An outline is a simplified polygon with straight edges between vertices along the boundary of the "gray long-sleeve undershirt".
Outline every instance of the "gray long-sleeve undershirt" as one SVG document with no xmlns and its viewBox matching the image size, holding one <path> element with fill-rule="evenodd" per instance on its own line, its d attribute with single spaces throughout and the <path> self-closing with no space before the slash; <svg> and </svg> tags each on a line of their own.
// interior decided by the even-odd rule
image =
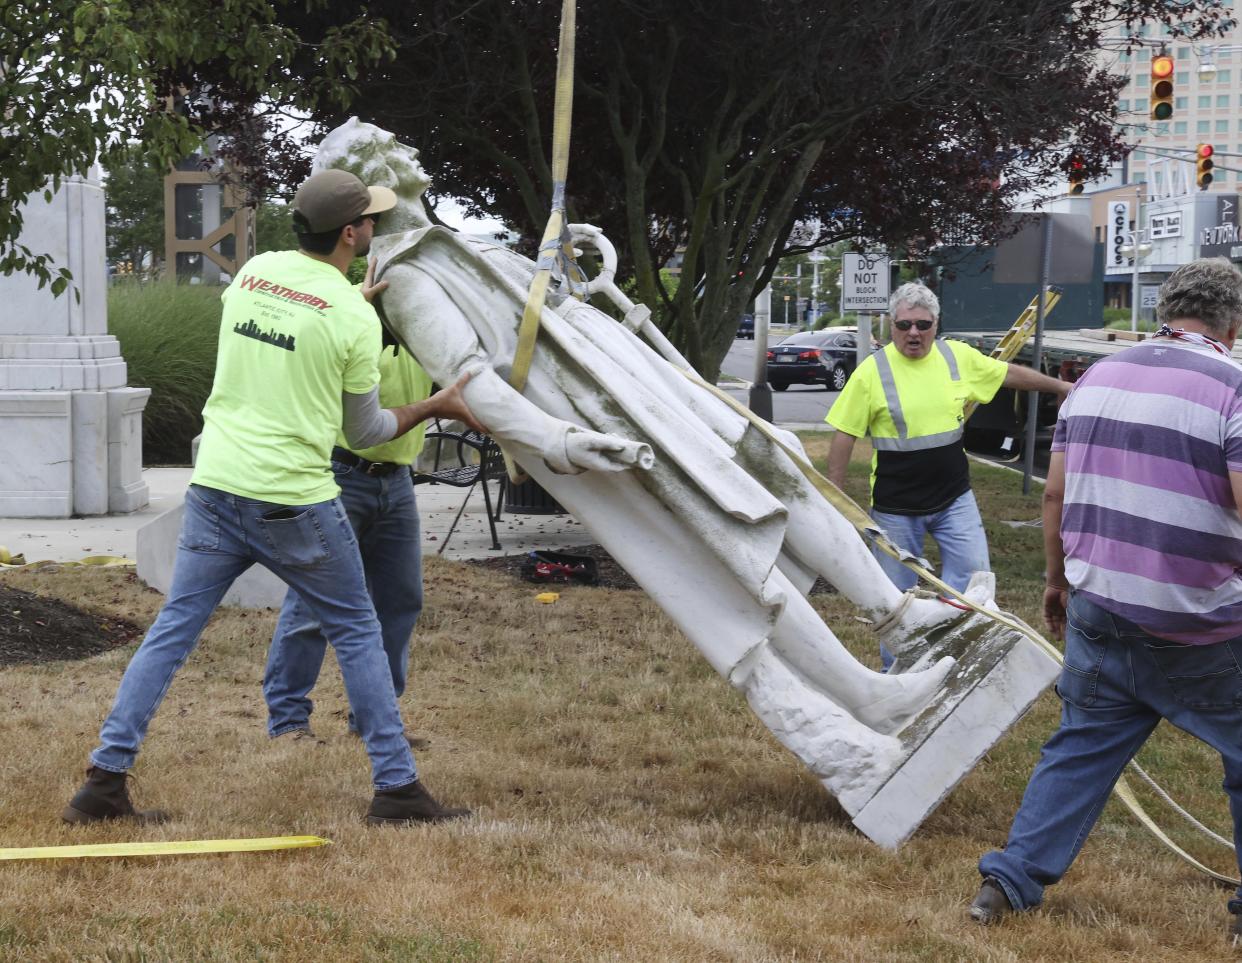
<svg viewBox="0 0 1242 963">
<path fill-rule="evenodd" d="M 342 392 L 342 429 L 349 447 L 355 450 L 369 448 L 391 440 L 396 436 L 398 425 L 397 417 L 392 411 L 381 408 L 379 402 L 379 386 L 364 394 Z"/>
</svg>

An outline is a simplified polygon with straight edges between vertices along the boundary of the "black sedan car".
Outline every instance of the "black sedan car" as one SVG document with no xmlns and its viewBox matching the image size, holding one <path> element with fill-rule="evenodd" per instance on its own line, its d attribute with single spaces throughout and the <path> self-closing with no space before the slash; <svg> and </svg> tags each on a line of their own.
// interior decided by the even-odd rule
<svg viewBox="0 0 1242 963">
<path fill-rule="evenodd" d="M 795 333 L 767 351 L 767 381 L 776 391 L 785 391 L 792 384 L 823 384 L 831 391 L 841 391 L 855 367 L 857 345 L 856 332 L 837 329 Z"/>
</svg>

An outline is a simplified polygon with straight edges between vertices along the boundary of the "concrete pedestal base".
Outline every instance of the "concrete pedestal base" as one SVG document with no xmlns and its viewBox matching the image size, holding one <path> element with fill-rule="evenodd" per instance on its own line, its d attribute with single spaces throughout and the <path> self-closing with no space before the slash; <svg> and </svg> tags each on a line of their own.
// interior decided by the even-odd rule
<svg viewBox="0 0 1242 963">
<path fill-rule="evenodd" d="M 148 388 L 112 387 L 102 390 L 0 390 L 0 437 L 6 457 L 0 461 L 0 518 L 62 517 L 134 512 L 147 504 L 148 490 L 142 480 L 141 417 L 150 393 Z M 0 379 L 6 374 L 6 363 L 0 359 Z M 124 362 L 120 362 L 120 384 L 124 384 Z"/>
<path fill-rule="evenodd" d="M 177 543 L 184 512 L 184 501 L 167 511 L 137 531 L 137 574 L 143 582 L 167 596 L 171 586 Z M 287 585 L 261 565 L 254 565 L 235 581 L 224 597 L 222 605 L 246 608 L 280 608 L 287 591 Z"/>
<path fill-rule="evenodd" d="M 37 193 L 23 205 L 23 244 L 52 256 L 57 266 L 67 268 L 73 275 L 71 288 L 56 298 L 32 276 L 20 273 L 0 278 L 0 453 L 0 517 L 49 518 L 134 512 L 147 504 L 149 494 L 141 478 L 141 416 L 151 390 L 126 387 L 127 370 L 116 338 L 106 334 L 107 280 L 105 265 L 105 201 L 96 170 L 83 177 L 70 177 L 46 201 Z"/>
<path fill-rule="evenodd" d="M 867 799 L 839 797 L 857 828 L 883 847 L 895 848 L 902 844 L 995 743 L 1017 722 L 1060 673 L 1058 663 L 1027 637 L 977 615 L 950 637 L 939 641 L 934 635 L 919 654 L 921 662 L 952 654 L 959 661 L 946 683 L 945 694 L 898 734 L 904 752 L 886 780 Z"/>
</svg>

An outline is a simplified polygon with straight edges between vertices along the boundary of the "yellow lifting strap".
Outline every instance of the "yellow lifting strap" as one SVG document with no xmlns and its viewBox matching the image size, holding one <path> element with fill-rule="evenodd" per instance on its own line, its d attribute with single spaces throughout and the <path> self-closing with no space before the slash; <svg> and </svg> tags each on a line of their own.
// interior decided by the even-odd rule
<svg viewBox="0 0 1242 963">
<path fill-rule="evenodd" d="M 565 189 L 567 176 L 572 116 L 575 36 L 576 32 L 576 3 L 572 0 L 563 0 L 559 40 L 553 127 L 552 160 L 553 193 L 550 216 L 541 241 L 534 275 L 523 314 L 509 382 L 517 392 L 524 392 L 533 357 L 543 309 L 554 268 L 559 266 L 563 277 L 577 296 L 582 296 L 582 289 L 574 290 L 584 278 L 576 263 L 565 211 Z M 524 477 L 506 452 L 505 466 L 512 481 L 519 482 Z"/>
<path fill-rule="evenodd" d="M 63 565 L 86 565 L 100 567 L 133 566 L 137 564 L 134 560 L 120 556 L 107 556 L 101 555 L 84 557 L 78 560 L 59 562 L 51 560 L 27 561 L 24 554 L 11 552 L 4 546 L 0 545 L 0 569 L 27 566 L 39 566 L 56 564 Z"/>
<path fill-rule="evenodd" d="M 113 843 L 21 848 L 0 848 L 0 861 L 19 860 L 83 858 L 112 858 L 146 856 L 191 855 L 269 851 L 317 847 L 331 844 L 330 840 L 315 836 L 284 836 L 265 838 Z"/>
<path fill-rule="evenodd" d="M 839 488 L 817 470 L 802 453 L 788 446 L 777 434 L 769 423 L 755 414 L 731 396 L 705 380 L 693 370 L 679 367 L 680 371 L 692 382 L 711 393 L 748 421 L 792 460 L 821 495 L 855 527 L 865 539 L 912 570 L 944 596 L 953 598 L 958 603 L 1028 637 L 1060 664 L 1064 661 L 1060 652 L 1037 632 L 1021 620 L 978 606 L 935 576 L 888 540 L 865 511 Z M 1197 860 L 1174 842 L 1155 822 L 1138 801 L 1123 776 L 1115 785 L 1114 792 L 1134 817 L 1165 846 L 1193 867 L 1216 880 L 1237 887 L 1240 881 L 1216 872 Z M 1129 766 L 1142 773 L 1133 759 Z"/>
<path fill-rule="evenodd" d="M 1038 303 L 1040 295 L 1037 294 L 1019 316 L 1012 326 L 999 341 L 989 357 L 1009 363 L 1020 353 L 1022 348 L 1034 333 L 1038 317 Z M 1045 320 L 1060 301 L 1063 291 L 1057 286 L 1049 286 L 1044 307 Z M 965 406 L 963 412 L 963 423 L 969 420 L 978 405 L 978 401 L 970 401 Z"/>
</svg>

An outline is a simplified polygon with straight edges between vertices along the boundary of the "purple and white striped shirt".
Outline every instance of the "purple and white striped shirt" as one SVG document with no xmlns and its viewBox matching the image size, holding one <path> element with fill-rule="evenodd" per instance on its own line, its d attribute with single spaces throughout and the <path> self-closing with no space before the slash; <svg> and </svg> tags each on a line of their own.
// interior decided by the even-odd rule
<svg viewBox="0 0 1242 963">
<path fill-rule="evenodd" d="M 1103 608 L 1134 623 L 1152 635 L 1180 643 L 1209 644 L 1242 636 L 1242 521 L 1234 501 L 1228 472 L 1242 472 L 1242 367 L 1198 335 L 1147 341 L 1092 364 L 1061 408 L 1051 449 L 1065 452 L 1066 484 L 1062 528 L 1067 582 Z"/>
</svg>

